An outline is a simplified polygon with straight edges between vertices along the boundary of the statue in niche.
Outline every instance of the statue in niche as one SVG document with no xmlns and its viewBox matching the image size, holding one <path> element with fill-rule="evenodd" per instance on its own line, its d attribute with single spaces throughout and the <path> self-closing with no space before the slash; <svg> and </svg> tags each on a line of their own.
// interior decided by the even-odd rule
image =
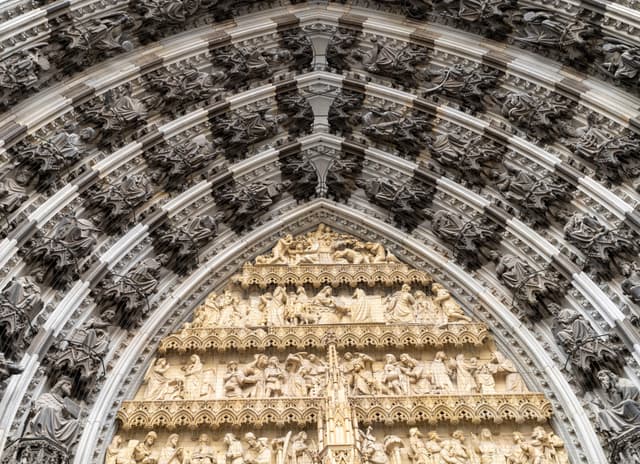
<svg viewBox="0 0 640 464">
<path fill-rule="evenodd" d="M 473 446 L 477 455 L 479 456 L 479 464 L 495 464 L 500 462 L 501 454 L 499 447 L 495 444 L 494 438 L 490 430 L 484 427 L 480 432 L 480 436 L 478 438 L 475 434 L 471 434 Z"/>
<path fill-rule="evenodd" d="M 394 355 L 388 353 L 385 357 L 385 364 L 381 373 L 380 374 L 380 382 L 382 386 L 382 392 L 385 394 L 404 395 L 408 394 L 406 377 L 398 364 Z"/>
<path fill-rule="evenodd" d="M 440 455 L 441 460 L 448 464 L 465 464 L 469 463 L 472 457 L 472 454 L 468 448 L 464 445 L 465 439 L 464 432 L 457 430 L 452 433 L 451 438 L 447 440 L 443 440 Z"/>
<path fill-rule="evenodd" d="M 343 356 L 343 360 L 341 367 L 344 376 L 352 394 L 357 396 L 366 395 L 371 395 L 377 393 L 377 388 L 375 379 L 372 370 L 373 358 L 363 353 L 354 353 L 346 352 Z"/>
<path fill-rule="evenodd" d="M 295 435 L 291 440 L 287 454 L 287 464 L 313 464 L 317 462 L 317 450 L 308 443 L 308 438 L 306 432 L 302 431 Z"/>
<path fill-rule="evenodd" d="M 191 455 L 190 464 L 217 464 L 217 458 L 215 449 L 210 445 L 210 439 L 207 434 L 203 433 L 199 437 L 197 446 Z"/>
<path fill-rule="evenodd" d="M 80 425 L 81 406 L 70 398 L 73 385 L 71 379 L 63 376 L 54 386 L 50 392 L 41 394 L 32 407 L 31 416 L 26 428 L 25 437 L 41 438 L 50 440 L 67 449 L 73 442 Z"/>
<path fill-rule="evenodd" d="M 378 442 L 372 432 L 372 428 L 368 427 L 365 433 L 359 429 L 360 442 L 359 442 L 361 458 L 365 464 L 388 464 L 389 459 L 385 451 L 385 447 L 382 443 Z"/>
<path fill-rule="evenodd" d="M 432 292 L 435 296 L 433 300 L 434 304 L 440 307 L 440 313 L 446 316 L 447 323 L 471 323 L 472 319 L 464 314 L 463 310 L 455 300 L 451 296 L 447 289 L 440 284 L 434 283 L 431 288 Z"/>
<path fill-rule="evenodd" d="M 225 455 L 225 464 L 245 464 L 244 455 L 244 449 L 241 442 L 237 439 L 233 433 L 227 433 L 224 437 L 224 442 L 227 448 Z"/>
<path fill-rule="evenodd" d="M 608 335 L 599 336 L 587 320 L 576 311 L 571 309 L 564 309 L 559 311 L 555 319 L 554 330 L 554 335 L 568 355 L 571 365 L 587 377 L 588 382 L 595 380 L 595 374 L 599 368 L 606 367 L 616 369 L 621 365 L 620 355 L 626 351 L 623 346 L 610 340 Z"/>
<path fill-rule="evenodd" d="M 501 353 L 497 351 L 494 351 L 489 362 L 494 365 L 493 369 L 497 372 L 506 372 L 505 381 L 505 389 L 506 393 L 528 393 L 529 391 L 521 374 L 519 373 L 511 360 L 507 358 Z"/>
<path fill-rule="evenodd" d="M 461 394 L 470 394 L 477 393 L 478 387 L 474 378 L 474 374 L 478 367 L 476 357 L 469 360 L 465 359 L 464 354 L 458 354 L 455 359 L 457 392 Z"/>
<path fill-rule="evenodd" d="M 496 392 L 495 388 L 496 384 L 495 380 L 494 375 L 497 370 L 497 366 L 490 362 L 486 362 L 479 365 L 475 372 L 475 381 L 477 385 L 480 394 L 495 394 Z"/>
<path fill-rule="evenodd" d="M 277 357 L 273 356 L 268 359 L 268 363 L 264 370 L 265 394 L 266 397 L 280 397 L 283 393 L 284 372 L 280 366 Z"/>
<path fill-rule="evenodd" d="M 152 453 L 152 449 L 157 439 L 157 434 L 151 430 L 145 437 L 143 441 L 137 444 L 134 448 L 132 455 L 133 459 L 136 464 L 157 464 L 158 462 L 156 455 Z"/>
<path fill-rule="evenodd" d="M 206 399 L 211 399 L 215 393 L 214 389 L 215 381 L 215 371 L 211 369 L 205 369 L 198 355 L 192 354 L 188 365 L 182 367 L 184 374 L 184 387 L 185 399 L 195 400 Z"/>
<path fill-rule="evenodd" d="M 446 363 L 447 358 L 444 352 L 441 351 L 436 353 L 435 357 L 430 366 L 431 374 L 431 383 L 436 393 L 448 393 L 454 391 L 453 384 L 450 377 L 450 369 Z"/>
<path fill-rule="evenodd" d="M 415 299 L 411 292 L 411 287 L 407 284 L 403 284 L 400 290 L 388 297 L 385 302 L 386 306 L 386 311 L 385 315 L 388 322 L 415 322 Z"/>
<path fill-rule="evenodd" d="M 189 462 L 188 458 L 186 457 L 184 449 L 178 446 L 179 444 L 179 435 L 174 433 L 169 436 L 165 445 L 160 452 L 157 464 L 184 464 Z"/>
<path fill-rule="evenodd" d="M 406 353 L 400 354 L 400 369 L 408 381 L 409 391 L 408 393 L 416 395 L 424 395 L 429 394 L 431 390 L 430 377 L 430 373 L 425 364 L 417 360 Z"/>
<path fill-rule="evenodd" d="M 153 364 L 145 376 L 146 388 L 143 399 L 146 401 L 162 401 L 182 399 L 182 394 L 184 383 L 184 378 L 171 378 L 167 376 L 170 366 L 165 358 L 158 358 Z"/>
<path fill-rule="evenodd" d="M 598 372 L 597 377 L 606 396 L 606 404 L 601 406 L 601 408 L 597 415 L 597 429 L 610 440 L 614 440 L 631 430 L 640 431 L 640 390 L 628 379 L 619 377 L 609 370 L 604 369 Z"/>
<path fill-rule="evenodd" d="M 247 432 L 244 437 L 248 447 L 244 454 L 244 463 L 249 464 L 271 464 L 272 454 L 269 446 L 268 439 L 264 437 L 257 438 L 252 432 Z"/>
<path fill-rule="evenodd" d="M 352 295 L 352 303 L 350 308 L 350 312 L 353 322 L 367 322 L 371 321 L 371 309 L 368 303 L 366 294 L 363 289 L 357 288 Z"/>
</svg>

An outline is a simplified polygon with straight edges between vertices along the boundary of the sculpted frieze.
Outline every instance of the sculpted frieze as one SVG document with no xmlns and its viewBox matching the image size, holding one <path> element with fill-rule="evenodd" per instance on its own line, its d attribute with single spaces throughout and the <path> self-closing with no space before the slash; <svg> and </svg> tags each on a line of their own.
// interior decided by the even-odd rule
<svg viewBox="0 0 640 464">
<path fill-rule="evenodd" d="M 167 256 L 167 266 L 173 269 L 179 274 L 183 275 L 194 269 L 198 263 L 198 257 L 200 250 L 208 244 L 218 233 L 218 218 L 208 215 L 203 215 L 190 218 L 186 223 L 182 225 L 164 224 L 155 235 L 154 246 L 158 252 Z"/>
<path fill-rule="evenodd" d="M 485 217 L 477 217 L 469 220 L 445 210 L 436 211 L 431 220 L 431 227 L 434 234 L 452 247 L 456 260 L 466 267 L 472 269 L 478 268 L 483 262 L 492 261 L 495 255 L 495 248 L 500 239 L 498 226 Z"/>
<path fill-rule="evenodd" d="M 397 223 L 405 229 L 412 230 L 430 214 L 426 210 L 431 203 L 435 192 L 435 187 L 413 180 L 403 184 L 399 184 L 393 180 L 385 177 L 377 177 L 364 180 L 358 180 L 357 185 L 364 189 L 366 195 L 373 203 L 389 211 Z"/>
<path fill-rule="evenodd" d="M 219 207 L 224 211 L 224 221 L 230 225 L 234 230 L 241 231 L 245 229 L 255 222 L 259 216 L 265 213 L 270 207 L 274 203 L 278 200 L 282 193 L 289 186 L 288 182 L 280 183 L 255 182 L 250 184 L 245 185 L 234 183 L 224 185 L 214 193 L 214 198 Z"/>
<path fill-rule="evenodd" d="M 472 187 L 483 185 L 492 177 L 497 170 L 496 164 L 503 158 L 505 149 L 484 137 L 478 136 L 465 136 L 461 134 L 448 133 L 436 136 L 428 146 L 431 157 L 447 170 L 452 171 L 457 179 Z"/>
<path fill-rule="evenodd" d="M 579 213 L 575 213 L 569 220 L 563 229 L 566 239 L 584 254 L 584 266 L 604 276 L 611 276 L 617 274 L 622 266 L 621 258 L 634 256 L 637 251 L 634 234 L 628 229 L 622 226 L 612 229 L 604 225 L 595 217 Z"/>
<path fill-rule="evenodd" d="M 115 233 L 128 227 L 135 219 L 136 210 L 153 196 L 153 188 L 151 182 L 145 174 L 129 174 L 121 178 L 119 183 L 115 184 L 106 183 L 92 187 L 86 196 L 84 203 L 92 217 L 98 217 L 102 229 L 109 233 Z"/>
<path fill-rule="evenodd" d="M 124 275 L 110 274 L 91 292 L 100 310 L 101 318 L 106 321 L 126 329 L 137 326 L 151 312 L 152 308 L 148 298 L 157 289 L 161 268 L 166 259 L 165 255 L 160 255 L 155 258 L 148 258 L 138 263 Z"/>
<path fill-rule="evenodd" d="M 545 312 L 550 312 L 554 307 L 549 305 L 559 299 L 564 293 L 566 284 L 558 273 L 549 269 L 536 270 L 525 261 L 511 254 L 506 253 L 500 258 L 496 267 L 496 274 L 502 282 L 513 294 L 512 306 L 521 311 L 527 316 L 535 319 L 544 316 Z"/>
<path fill-rule="evenodd" d="M 14 277 L 2 290 L 0 294 L 0 354 L 4 360 L 20 360 L 27 346 L 35 332 L 35 327 L 31 324 L 34 318 L 43 307 L 40 289 L 32 277 L 26 276 L 24 277 Z"/>
<path fill-rule="evenodd" d="M 538 176 L 508 161 L 503 161 L 503 169 L 494 178 L 495 184 L 503 194 L 506 200 L 516 206 L 519 210 L 519 216 L 523 221 L 536 225 L 548 225 L 550 220 L 564 221 L 570 212 L 563 206 L 571 201 L 572 186 L 558 177 L 546 175 Z"/>
<path fill-rule="evenodd" d="M 64 215 L 55 225 L 52 230 L 45 235 L 34 240 L 31 248 L 26 255 L 26 260 L 36 267 L 35 274 L 38 280 L 56 288 L 63 288 L 69 283 L 79 278 L 81 271 L 81 260 L 90 255 L 97 242 L 96 238 L 99 230 L 91 221 L 71 215 Z"/>
</svg>

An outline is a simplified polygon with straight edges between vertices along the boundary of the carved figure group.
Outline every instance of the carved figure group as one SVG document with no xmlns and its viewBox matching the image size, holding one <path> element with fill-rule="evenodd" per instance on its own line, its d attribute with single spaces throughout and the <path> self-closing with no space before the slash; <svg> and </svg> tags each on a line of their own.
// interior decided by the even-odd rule
<svg viewBox="0 0 640 464">
<path fill-rule="evenodd" d="M 215 369 L 205 368 L 198 355 L 194 354 L 189 358 L 189 363 L 181 367 L 180 371 L 170 374 L 171 367 L 165 358 L 157 358 L 145 376 L 146 389 L 142 398 L 146 401 L 195 400 L 213 399 L 215 393 Z"/>
<path fill-rule="evenodd" d="M 422 290 L 412 293 L 410 285 L 404 284 L 400 290 L 387 297 L 385 317 L 388 322 L 418 322 L 442 325 L 449 323 L 471 323 L 471 318 L 465 315 L 462 309 L 441 284 L 433 283 L 431 289 L 432 297 L 428 297 Z"/>
</svg>

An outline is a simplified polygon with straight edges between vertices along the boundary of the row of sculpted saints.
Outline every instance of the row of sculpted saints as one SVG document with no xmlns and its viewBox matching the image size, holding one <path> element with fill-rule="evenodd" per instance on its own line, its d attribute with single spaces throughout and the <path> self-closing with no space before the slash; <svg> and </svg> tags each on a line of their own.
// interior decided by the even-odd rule
<svg viewBox="0 0 640 464">
<path fill-rule="evenodd" d="M 256 257 L 256 265 L 283 265 L 316 264 L 361 264 L 398 263 L 397 258 L 386 251 L 383 245 L 379 243 L 360 241 L 350 236 L 333 232 L 326 226 L 321 224 L 316 231 L 310 232 L 303 236 L 293 237 L 290 233 L 278 240 L 270 255 Z"/>
<path fill-rule="evenodd" d="M 298 286 L 295 292 L 288 292 L 285 286 L 277 285 L 273 291 L 262 294 L 257 302 L 242 301 L 229 289 L 225 290 L 222 295 L 212 294 L 208 299 L 206 304 L 197 309 L 193 322 L 185 327 L 192 328 L 213 327 L 217 326 L 230 327 L 246 326 L 250 327 L 316 324 L 361 323 L 372 322 L 374 304 L 362 288 L 356 288 L 346 302 L 342 299 L 335 296 L 332 286 L 326 286 L 317 292 L 315 296 L 309 296 L 304 286 Z M 408 322 L 441 325 L 452 323 L 471 323 L 472 319 L 467 315 L 442 285 L 435 283 L 430 287 L 432 295 L 428 296 L 424 291 L 419 290 L 414 292 L 408 284 L 402 285 L 401 289 L 385 298 L 383 302 L 385 322 L 392 323 Z"/>
<path fill-rule="evenodd" d="M 302 431 L 294 435 L 290 431 L 284 438 L 269 439 L 265 437 L 258 437 L 252 432 L 245 433 L 242 441 L 232 433 L 226 433 L 223 438 L 223 443 L 226 448 L 223 455 L 212 446 L 209 436 L 203 433 L 199 436 L 197 445 L 192 449 L 186 449 L 181 444 L 180 434 L 170 434 L 164 446 L 157 446 L 158 435 L 153 431 L 148 433 L 142 441 L 130 440 L 126 445 L 119 434 L 114 437 L 107 451 L 105 464 L 218 464 L 223 462 L 227 464 L 312 464 L 317 463 L 317 449 L 312 440 L 308 440 L 306 432 Z"/>
</svg>

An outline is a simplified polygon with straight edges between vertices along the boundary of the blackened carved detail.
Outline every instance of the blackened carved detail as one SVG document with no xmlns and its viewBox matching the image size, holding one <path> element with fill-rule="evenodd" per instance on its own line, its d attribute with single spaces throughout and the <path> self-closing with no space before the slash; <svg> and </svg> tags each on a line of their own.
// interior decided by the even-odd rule
<svg viewBox="0 0 640 464">
<path fill-rule="evenodd" d="M 224 220 L 237 232 L 245 230 L 249 227 L 257 220 L 259 216 L 265 213 L 270 207 L 280 196 L 282 192 L 288 188 L 289 182 L 279 183 L 255 182 L 247 185 L 243 185 L 233 182 L 218 189 L 214 194 L 214 198 L 216 202 L 224 212 Z"/>
<path fill-rule="evenodd" d="M 142 42 L 146 43 L 161 37 L 167 32 L 176 32 L 184 27 L 188 19 L 195 16 L 201 10 L 203 1 L 199 0 L 180 1 L 178 0 L 138 0 L 130 4 L 132 9 L 141 16 L 141 25 L 138 34 Z"/>
<path fill-rule="evenodd" d="M 182 225 L 164 224 L 161 228 L 155 235 L 154 245 L 157 251 L 167 256 L 167 267 L 171 268 L 179 274 L 184 275 L 194 269 L 198 263 L 198 257 L 200 250 L 214 238 L 218 232 L 217 218 L 209 215 L 203 215 L 190 218 L 186 223 Z"/>
<path fill-rule="evenodd" d="M 276 96 L 277 103 L 279 111 L 287 116 L 280 123 L 294 138 L 311 132 L 314 120 L 314 114 L 311 106 L 306 98 L 296 93 L 291 92 L 282 94 Z"/>
<path fill-rule="evenodd" d="M 623 263 L 621 266 L 622 273 L 625 277 L 621 285 L 624 294 L 630 298 L 635 304 L 640 304 L 640 268 L 634 263 Z"/>
<path fill-rule="evenodd" d="M 428 73 L 426 69 L 429 59 L 429 51 L 424 47 L 411 43 L 399 47 L 387 44 L 383 40 L 373 37 L 370 41 L 371 48 L 366 51 L 355 49 L 352 53 L 352 61 L 359 61 L 367 72 L 391 79 L 406 87 L 413 88 L 424 80 Z"/>
<path fill-rule="evenodd" d="M 452 247 L 457 261 L 469 269 L 476 269 L 485 262 L 493 259 L 495 255 L 494 250 L 499 242 L 498 227 L 483 216 L 468 220 L 445 210 L 439 210 L 432 216 L 432 230 L 434 234 Z"/>
<path fill-rule="evenodd" d="M 308 200 L 316 195 L 319 182 L 318 172 L 314 163 L 304 155 L 298 153 L 281 161 L 281 170 L 283 179 L 291 183 L 288 190 L 297 201 Z"/>
<path fill-rule="evenodd" d="M 551 312 L 554 308 L 551 304 L 557 301 L 564 293 L 566 284 L 558 273 L 549 269 L 536 270 L 525 261 L 511 254 L 504 254 L 496 266 L 496 274 L 507 288 L 512 292 L 513 296 L 512 304 L 523 311 L 527 316 L 533 319 L 539 319 L 547 312 Z"/>
<path fill-rule="evenodd" d="M 573 116 L 573 110 L 570 105 L 570 101 L 564 97 L 553 92 L 537 95 L 529 92 L 513 91 L 504 92 L 500 90 L 493 93 L 493 97 L 496 102 L 503 116 L 516 126 L 528 133 L 533 137 L 543 142 L 548 142 L 560 136 L 565 135 L 570 132 L 569 122 Z"/>
<path fill-rule="evenodd" d="M 212 57 L 212 63 L 216 68 L 220 68 L 226 78 L 223 83 L 225 88 L 230 89 L 237 89 L 248 84 L 251 80 L 267 78 L 272 72 L 269 63 L 261 50 L 257 49 L 242 48 L 238 48 L 234 46 L 227 46 L 216 50 L 216 52 Z"/>
<path fill-rule="evenodd" d="M 80 261 L 90 255 L 97 242 L 96 235 L 99 231 L 89 220 L 79 218 L 72 215 L 67 215 L 60 220 L 47 235 L 35 239 L 30 251 L 26 255 L 26 260 L 36 266 L 36 275 L 39 281 L 46 283 L 55 288 L 63 288 L 69 283 L 79 278 L 81 270 Z"/>
<path fill-rule="evenodd" d="M 125 175 L 118 184 L 108 184 L 91 188 L 86 197 L 85 204 L 92 214 L 101 216 L 101 227 L 108 233 L 113 233 L 125 228 L 133 221 L 136 210 L 153 196 L 152 186 L 148 178 L 144 174 Z"/>
<path fill-rule="evenodd" d="M 0 294 L 0 353 L 5 359 L 20 360 L 34 332 L 31 322 L 43 306 L 40 290 L 32 277 L 14 277 L 4 288 Z"/>
<path fill-rule="evenodd" d="M 308 36 L 299 28 L 288 30 L 281 32 L 283 49 L 290 53 L 285 54 L 285 61 L 289 68 L 299 71 L 309 68 L 313 61 L 314 55 L 312 44 Z"/>
<path fill-rule="evenodd" d="M 563 309 L 557 308 L 553 311 L 557 313 L 554 319 L 554 335 L 559 344 L 563 347 L 568 357 L 568 361 L 577 374 L 581 383 L 589 388 L 597 382 L 597 373 L 599 369 L 605 368 L 617 371 L 622 367 L 621 357 L 626 351 L 623 344 L 617 342 L 612 334 L 598 335 L 588 321 L 574 309 Z"/>
<path fill-rule="evenodd" d="M 599 66 L 607 75 L 615 80 L 634 87 L 638 86 L 640 74 L 640 48 L 636 45 L 624 42 L 619 39 L 609 37 L 604 39 L 600 49 L 603 55 L 602 63 Z"/>
<path fill-rule="evenodd" d="M 361 173 L 364 159 L 364 155 L 358 154 L 344 153 L 338 158 L 333 160 L 328 167 L 325 179 L 325 188 L 322 193 L 338 201 L 346 201 L 357 188 L 357 179 Z"/>
<path fill-rule="evenodd" d="M 433 186 L 427 185 L 422 183 L 418 184 L 414 181 L 409 183 L 401 184 L 385 177 L 378 177 L 357 181 L 358 186 L 364 189 L 366 195 L 373 203 L 389 211 L 389 212 L 400 226 L 408 230 L 412 230 L 431 213 L 425 210 L 431 205 L 435 189 Z"/>
<path fill-rule="evenodd" d="M 513 29 L 512 19 L 514 11 L 517 7 L 517 0 L 461 0 L 457 1 L 445 0 L 437 3 L 438 9 L 458 21 L 473 27 L 486 36 L 493 39 L 504 39 Z"/>
<path fill-rule="evenodd" d="M 464 137 L 460 135 L 451 133 L 436 136 L 429 146 L 431 156 L 446 169 L 455 173 L 456 178 L 470 186 L 483 186 L 491 176 L 497 162 L 501 160 L 504 154 L 504 148 L 481 136 Z"/>
<path fill-rule="evenodd" d="M 188 187 L 188 182 L 193 175 L 204 168 L 218 157 L 222 155 L 220 150 L 214 152 L 203 137 L 197 137 L 190 141 L 173 141 L 160 145 L 155 146 L 145 152 L 145 157 L 150 167 L 158 170 L 154 178 L 157 183 L 172 191 L 179 191 Z"/>
<path fill-rule="evenodd" d="M 443 95 L 457 102 L 463 109 L 476 112 L 483 110 L 486 104 L 486 95 L 498 86 L 498 81 L 501 75 L 500 71 L 482 65 L 464 66 L 460 64 L 456 64 L 446 68 L 434 68 L 430 69 L 428 75 L 429 83 L 432 87 L 426 89 L 424 95 L 438 94 Z"/>
<path fill-rule="evenodd" d="M 104 357 L 108 350 L 110 342 L 110 335 L 106 329 L 110 324 L 92 318 L 82 327 L 74 331 L 68 339 L 61 340 L 52 346 L 45 361 L 48 370 L 50 383 L 55 383 L 59 378 L 67 377 L 73 380 L 72 395 L 80 399 L 84 398 L 92 392 L 97 379 L 105 374 Z"/>
<path fill-rule="evenodd" d="M 362 93 L 346 89 L 342 89 L 342 91 L 333 101 L 329 109 L 328 116 L 328 121 L 330 129 L 333 133 L 350 134 L 354 128 L 360 125 L 362 115 L 360 111 L 364 102 L 365 95 Z"/>
<path fill-rule="evenodd" d="M 567 241 L 578 248 L 584 254 L 586 267 L 604 276 L 610 276 L 618 273 L 622 265 L 618 260 L 624 257 L 630 257 L 636 253 L 637 249 L 632 232 L 621 226 L 615 229 L 609 229 L 596 218 L 576 212 L 569 220 L 563 229 Z"/>
<path fill-rule="evenodd" d="M 215 117 L 212 121 L 211 133 L 215 137 L 214 144 L 222 148 L 226 157 L 230 159 L 234 160 L 246 155 L 251 145 L 275 136 L 278 132 L 278 124 L 288 116 L 283 115 L 275 116 L 270 113 L 271 109 L 267 107 L 250 112 L 242 112 L 238 111 L 225 115 Z"/>
<path fill-rule="evenodd" d="M 349 70 L 354 61 L 352 54 L 358 42 L 358 32 L 345 28 L 338 28 L 331 38 L 326 50 L 326 56 L 327 64 L 332 68 L 338 71 Z"/>
<path fill-rule="evenodd" d="M 5 217 L 20 207 L 28 198 L 25 188 L 11 178 L 5 175 L 5 177 L 0 180 L 0 214 Z"/>
<path fill-rule="evenodd" d="M 413 158 L 427 145 L 431 142 L 430 134 L 431 130 L 430 118 L 426 114 L 413 110 L 407 114 L 403 114 L 396 111 L 379 108 L 371 108 L 362 115 L 362 133 L 374 141 L 396 147 L 402 156 Z"/>
<path fill-rule="evenodd" d="M 49 57 L 47 56 L 45 43 L 38 43 L 21 50 L 0 61 L 0 110 L 3 110 L 13 105 L 23 98 L 25 94 L 39 89 L 46 84 L 51 68 Z"/>
<path fill-rule="evenodd" d="M 124 275 L 119 275 L 112 273 L 102 280 L 92 293 L 100 310 L 101 318 L 105 321 L 115 324 L 126 329 L 139 325 L 145 317 L 153 310 L 148 298 L 154 293 L 158 286 L 161 269 L 166 259 L 165 255 L 159 255 L 154 258 L 148 258 L 138 263 Z"/>
<path fill-rule="evenodd" d="M 556 176 L 550 175 L 537 176 L 532 173 L 520 168 L 512 163 L 505 161 L 502 169 L 495 179 L 496 185 L 503 194 L 506 200 L 514 204 L 520 211 L 519 217 L 526 222 L 538 225 L 548 225 L 550 217 L 562 222 L 568 215 L 568 211 L 562 205 L 571 201 L 572 186 Z"/>
<path fill-rule="evenodd" d="M 153 99 L 153 108 L 168 110 L 175 113 L 185 109 L 188 105 L 199 103 L 207 104 L 213 98 L 224 90 L 221 82 L 224 78 L 223 73 L 209 73 L 200 71 L 193 66 L 186 66 L 179 69 L 164 68 L 152 72 L 147 76 L 148 88 L 155 93 L 157 97 Z"/>
</svg>

